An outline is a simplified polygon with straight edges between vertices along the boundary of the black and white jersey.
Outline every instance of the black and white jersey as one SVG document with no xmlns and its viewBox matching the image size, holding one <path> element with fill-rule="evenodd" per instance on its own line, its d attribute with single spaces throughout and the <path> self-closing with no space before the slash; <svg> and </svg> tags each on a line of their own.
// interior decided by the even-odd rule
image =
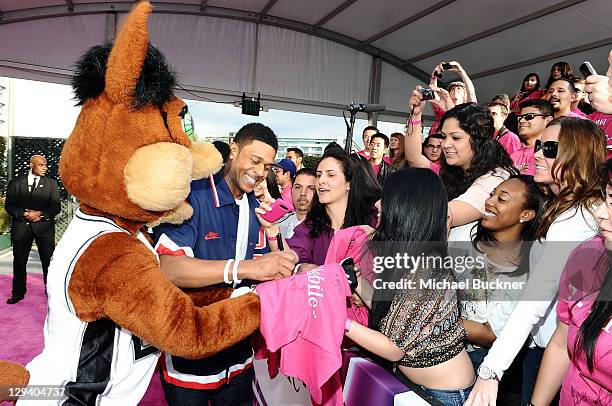
<svg viewBox="0 0 612 406">
<path fill-rule="evenodd" d="M 83 322 L 76 316 L 70 297 L 68 289 L 74 267 L 81 256 L 95 239 L 103 234 L 127 232 L 108 218 L 86 214 L 78 210 L 55 251 L 49 270 L 47 287 L 49 308 L 44 327 L 44 349 L 26 367 L 30 373 L 29 385 L 63 385 L 69 395 L 60 400 L 18 400 L 18 406 L 65 405 L 138 405 L 148 386 L 159 356 L 159 351 L 108 319 L 102 319 L 91 322 Z M 140 233 L 137 238 L 154 253 L 153 249 L 144 236 Z"/>
</svg>

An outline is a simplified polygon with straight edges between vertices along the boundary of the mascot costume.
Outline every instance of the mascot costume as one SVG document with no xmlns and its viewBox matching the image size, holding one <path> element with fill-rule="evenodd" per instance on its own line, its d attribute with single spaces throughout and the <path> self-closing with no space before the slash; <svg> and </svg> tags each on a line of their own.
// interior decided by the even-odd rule
<svg viewBox="0 0 612 406">
<path fill-rule="evenodd" d="M 80 59 L 72 85 L 82 108 L 74 129 L 63 149 L 60 164 L 60 176 L 67 190 L 82 203 L 56 249 L 49 273 L 48 290 L 49 308 L 44 327 L 44 350 L 25 367 L 9 362 L 0 362 L 0 387 L 29 385 L 24 392 L 33 385 L 57 385 L 65 391 L 62 399 L 52 401 L 28 400 L 24 395 L 16 404 L 48 405 L 136 405 L 145 394 L 161 350 L 186 358 L 205 358 L 235 344 L 252 334 L 259 326 L 259 298 L 253 293 L 230 299 L 231 289 L 203 289 L 184 292 L 174 286 L 160 270 L 158 259 L 142 228 L 162 222 L 180 223 L 192 215 L 192 208 L 185 202 L 192 179 L 200 179 L 220 169 L 221 157 L 212 145 L 194 144 L 189 138 L 189 114 L 185 103 L 173 95 L 174 77 L 160 52 L 148 42 L 147 20 L 152 8 L 148 2 L 140 2 L 130 13 L 114 44 L 93 47 Z"/>
</svg>

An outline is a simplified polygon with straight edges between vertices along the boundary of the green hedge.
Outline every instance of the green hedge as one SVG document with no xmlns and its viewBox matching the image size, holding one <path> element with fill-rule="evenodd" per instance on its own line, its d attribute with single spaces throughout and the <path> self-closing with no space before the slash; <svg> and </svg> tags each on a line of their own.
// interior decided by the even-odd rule
<svg viewBox="0 0 612 406">
<path fill-rule="evenodd" d="M 4 207 L 5 203 L 5 197 L 1 196 L 0 197 L 0 234 L 7 232 L 10 227 L 10 218 L 9 214 L 5 211 Z"/>
<path fill-rule="evenodd" d="M 320 157 L 312 156 L 304 156 L 303 161 L 303 165 L 304 167 L 309 168 L 316 169 L 321 158 Z"/>
</svg>

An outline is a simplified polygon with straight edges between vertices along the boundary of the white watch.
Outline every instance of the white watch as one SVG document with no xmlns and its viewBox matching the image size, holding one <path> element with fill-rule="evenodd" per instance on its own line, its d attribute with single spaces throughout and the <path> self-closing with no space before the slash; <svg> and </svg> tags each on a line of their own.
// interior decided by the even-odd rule
<svg viewBox="0 0 612 406">
<path fill-rule="evenodd" d="M 485 366 L 481 365 L 478 369 L 477 373 L 478 377 L 484 380 L 488 380 L 492 379 L 498 381 L 500 380 L 499 376 L 491 369 Z"/>
</svg>

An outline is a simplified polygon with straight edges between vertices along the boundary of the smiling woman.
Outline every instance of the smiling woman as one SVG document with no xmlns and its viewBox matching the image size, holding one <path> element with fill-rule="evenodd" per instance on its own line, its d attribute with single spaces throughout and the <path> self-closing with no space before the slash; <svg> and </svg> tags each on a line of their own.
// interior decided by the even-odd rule
<svg viewBox="0 0 612 406">
<path fill-rule="evenodd" d="M 475 272 L 473 282 L 481 280 L 494 283 L 525 283 L 529 270 L 529 254 L 540 219 L 544 211 L 546 198 L 530 175 L 515 175 L 499 185 L 485 202 L 485 210 L 484 217 L 473 231 L 472 256 L 477 257 L 483 254 L 486 262 L 486 272 Z M 490 346 L 501 333 L 508 318 L 516 305 L 522 291 L 521 288 L 482 290 L 475 287 L 461 296 L 462 317 L 464 321 L 464 326 L 468 333 L 468 352 L 475 369 L 479 367 L 487 353 Z"/>
<path fill-rule="evenodd" d="M 602 394 L 607 397 L 612 391 L 612 366 L 608 351 L 612 346 L 612 304 L 610 296 L 612 289 L 612 272 L 610 272 L 610 254 L 612 247 L 612 160 L 608 160 L 607 164 L 602 171 L 602 177 L 606 184 L 604 201 L 595 212 L 601 235 L 582 244 L 569 257 L 561 279 L 557 306 L 556 310 L 559 322 L 549 345 L 544 354 L 535 389 L 531 399 L 534 404 L 549 404 L 560 387 L 560 404 L 572 404 L 577 394 L 581 397 L 581 404 L 590 405 L 602 404 Z M 577 280 L 586 282 L 586 286 L 576 291 L 574 285 Z"/>
<path fill-rule="evenodd" d="M 481 367 L 486 373 L 480 374 L 470 399 L 482 399 L 486 402 L 469 404 L 495 404 L 498 383 L 490 377 L 491 372 L 500 377 L 509 366 L 530 335 L 536 347 L 527 350 L 523 370 L 523 404 L 529 403 L 544 350 L 549 345 L 556 323 L 556 316 L 553 306 L 557 297 L 561 275 L 571 252 L 583 242 L 595 236 L 598 229 L 594 215 L 595 207 L 601 203 L 601 192 L 604 186 L 596 169 L 605 162 L 606 139 L 602 129 L 590 120 L 564 117 L 550 122 L 535 149 L 536 173 L 534 179 L 551 199 L 536 232 L 530 255 L 533 259 L 530 270 L 530 276 L 521 300 L 514 309 L 501 333 L 495 341 Z"/>
<path fill-rule="evenodd" d="M 517 173 L 509 156 L 500 143 L 493 138 L 494 130 L 492 117 L 481 107 L 473 103 L 465 103 L 448 110 L 441 120 L 442 154 L 440 171 L 440 176 L 447 190 L 449 200 L 448 213 L 449 241 L 470 241 L 470 231 L 485 211 L 484 204 L 492 190 L 511 175 Z M 409 132 L 405 138 L 406 156 L 411 167 L 429 168 L 435 171 L 437 166 L 421 154 L 421 142 L 422 134 L 421 117 L 423 109 L 422 93 L 418 89 L 413 92 L 409 102 L 412 118 L 408 127 Z M 439 91 L 441 96 L 446 97 L 447 93 Z"/>
<path fill-rule="evenodd" d="M 359 158 L 347 154 L 342 150 L 331 150 L 324 155 L 317 168 L 316 175 L 316 193 L 312 201 L 311 207 L 303 223 L 297 226 L 294 231 L 294 236 L 286 241 L 299 257 L 299 262 L 319 265 L 323 265 L 332 238 L 335 232 L 341 229 L 353 226 L 364 225 L 374 226 L 376 222 L 374 204 L 380 197 L 381 190 L 375 179 L 367 172 L 368 168 L 364 167 Z"/>
</svg>

